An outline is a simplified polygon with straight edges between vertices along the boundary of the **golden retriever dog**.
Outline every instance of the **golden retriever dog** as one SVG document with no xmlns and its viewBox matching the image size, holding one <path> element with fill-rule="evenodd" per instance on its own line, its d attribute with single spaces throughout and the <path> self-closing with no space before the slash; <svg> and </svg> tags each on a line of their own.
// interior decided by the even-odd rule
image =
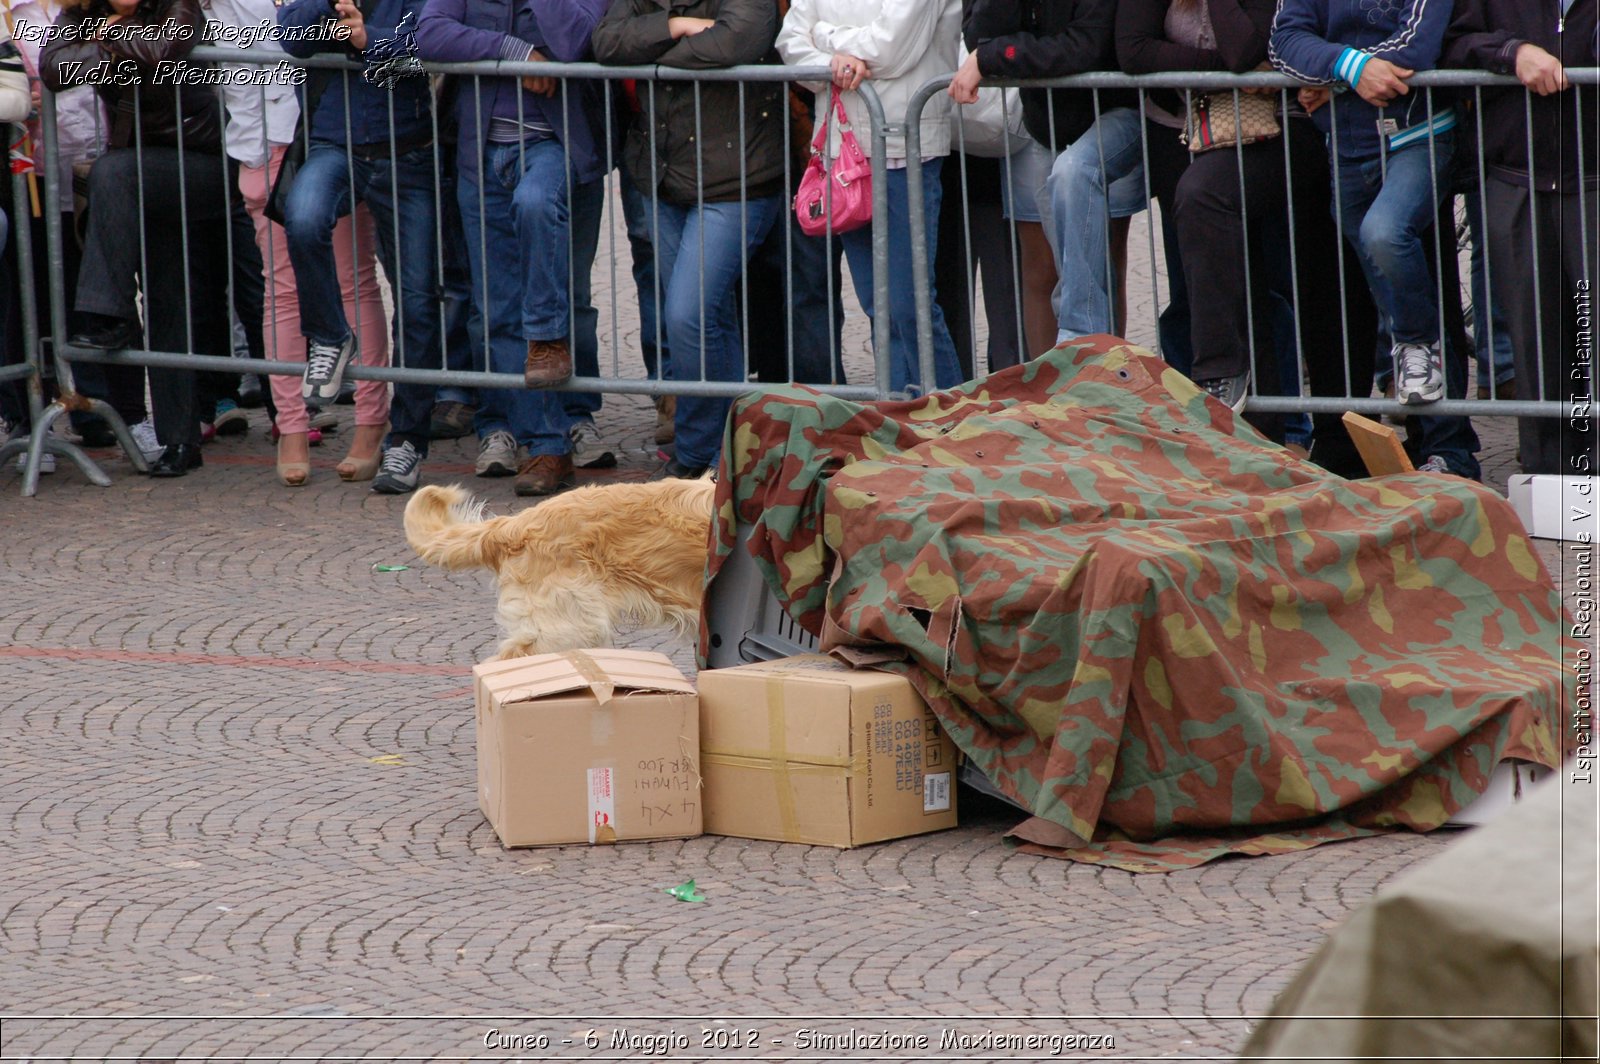
<svg viewBox="0 0 1600 1064">
<path fill-rule="evenodd" d="M 449 570 L 484 567 L 496 572 L 499 595 L 496 619 L 504 636 L 495 659 L 614 645 L 614 633 L 620 625 L 669 626 L 686 636 L 696 632 L 708 553 L 715 484 L 708 478 L 580 487 L 510 516 L 484 517 L 483 508 L 460 486 L 426 486 L 417 491 L 405 509 L 404 526 L 408 543 L 425 562 Z"/>
</svg>

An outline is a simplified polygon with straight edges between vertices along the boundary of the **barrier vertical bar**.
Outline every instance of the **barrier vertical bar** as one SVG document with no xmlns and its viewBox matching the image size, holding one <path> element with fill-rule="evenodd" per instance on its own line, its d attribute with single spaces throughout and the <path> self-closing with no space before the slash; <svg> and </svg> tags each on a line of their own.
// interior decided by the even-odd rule
<svg viewBox="0 0 1600 1064">
<path fill-rule="evenodd" d="M 1252 396 L 1259 394 L 1259 381 L 1254 372 L 1258 356 L 1254 300 L 1254 282 L 1251 275 L 1247 189 L 1242 131 L 1242 106 L 1240 90 L 1236 88 L 1231 93 L 1235 122 L 1235 158 L 1240 199 L 1240 212 L 1245 284 L 1245 299 L 1247 350 L 1248 394 Z M 1281 136 L 1287 137 L 1286 127 Z"/>
<path fill-rule="evenodd" d="M 31 398 L 32 431 L 27 447 L 22 493 L 25 498 L 36 494 L 42 457 L 46 451 L 69 458 L 93 484 L 108 487 L 112 480 L 75 445 L 48 436 L 52 421 L 71 408 L 113 413 L 111 422 L 125 446 L 132 446 L 125 427 L 104 402 L 77 395 L 69 360 L 63 350 L 67 330 L 65 301 L 63 236 L 60 223 L 59 141 L 57 136 L 55 97 L 51 91 L 41 92 L 41 128 L 44 136 L 43 163 L 45 174 L 45 210 L 48 286 L 52 326 L 52 351 L 59 398 L 47 405 L 42 405 L 42 390 L 36 393 L 42 408 L 34 410 Z M 141 453 L 133 447 L 129 456 L 141 473 L 145 468 Z M 33 388 L 40 389 L 38 374 L 33 375 Z"/>
<path fill-rule="evenodd" d="M 1533 137 L 1533 116 L 1531 104 L 1532 91 L 1523 88 L 1524 103 L 1527 170 L 1529 177 L 1530 260 L 1532 264 L 1533 303 L 1535 314 L 1535 364 L 1537 368 L 1536 394 L 1543 397 L 1547 386 L 1544 352 L 1544 320 L 1542 294 L 1543 290 L 1539 259 L 1539 191 L 1533 177 L 1535 170 L 1535 157 Z"/>
<path fill-rule="evenodd" d="M 872 147 L 870 162 L 873 181 L 872 249 L 874 305 L 873 329 L 878 391 L 881 398 L 889 394 L 890 339 L 887 174 L 886 162 L 888 130 L 881 101 L 869 83 L 863 82 L 857 90 L 866 106 L 872 128 Z M 930 299 L 927 256 L 927 235 L 923 224 L 921 165 L 911 165 L 911 159 L 920 160 L 920 121 L 905 129 L 907 156 L 908 197 L 913 277 L 917 310 L 917 347 L 924 389 L 934 382 Z M 916 199 L 910 199 L 914 188 Z"/>
<path fill-rule="evenodd" d="M 30 219 L 32 214 L 27 181 L 13 180 L 13 214 L 20 222 L 12 227 L 15 234 L 14 247 L 18 275 L 23 345 L 23 360 L 21 365 L 0 370 L 0 385 L 19 378 L 24 380 L 30 427 L 40 422 L 43 406 L 39 366 L 41 350 L 37 314 Z M 15 454 L 27 454 L 24 464 L 24 495 L 31 495 L 27 474 L 30 464 L 37 464 L 34 454 L 32 431 L 27 440 L 0 441 L 0 467 Z M 37 470 L 32 481 L 36 486 Z M 2 126 L 8 130 L 20 127 Z"/>
<path fill-rule="evenodd" d="M 1283 132 L 1281 137 L 1284 159 L 1285 190 L 1291 302 L 1294 333 L 1296 377 L 1293 383 L 1295 395 L 1302 395 L 1307 377 L 1304 346 L 1304 334 L 1300 309 L 1303 297 L 1300 282 L 1298 257 L 1299 251 L 1296 233 L 1293 170 L 1293 158 L 1290 145 L 1292 125 L 1295 119 L 1291 118 L 1287 90 L 1282 88 L 1279 92 L 1279 112 L 1282 117 Z"/>
<path fill-rule="evenodd" d="M 1478 186 L 1477 209 L 1477 225 L 1474 235 L 1474 245 L 1481 241 L 1484 246 L 1480 249 L 1475 246 L 1475 251 L 1481 251 L 1484 276 L 1484 307 L 1475 309 L 1475 328 L 1487 330 L 1484 348 L 1490 361 L 1489 394 L 1492 401 L 1499 401 L 1498 386 L 1494 370 L 1494 350 L 1495 342 L 1492 256 L 1488 246 L 1488 230 L 1486 172 L 1484 153 L 1481 148 L 1483 141 L 1482 87 L 1475 87 L 1474 92 L 1474 114 L 1477 134 L 1475 142 L 1479 147 L 1476 155 Z"/>
<path fill-rule="evenodd" d="M 909 237 L 916 318 L 916 341 L 918 364 L 924 392 L 935 386 L 933 346 L 931 280 L 928 259 L 928 235 L 925 220 L 925 192 L 921 167 L 920 113 L 933 93 L 947 87 L 952 76 L 946 75 L 930 80 L 915 92 L 908 106 L 904 130 L 906 158 Z M 874 116 L 873 178 L 874 186 L 873 243 L 875 279 L 875 302 L 878 308 L 874 324 L 880 319 L 887 323 L 887 225 L 880 227 L 880 200 L 887 202 L 880 165 L 886 154 L 886 135 L 879 133 L 881 121 Z M 878 264 L 881 239 L 884 264 L 880 273 Z M 887 392 L 887 382 L 881 379 L 880 386 Z"/>
</svg>

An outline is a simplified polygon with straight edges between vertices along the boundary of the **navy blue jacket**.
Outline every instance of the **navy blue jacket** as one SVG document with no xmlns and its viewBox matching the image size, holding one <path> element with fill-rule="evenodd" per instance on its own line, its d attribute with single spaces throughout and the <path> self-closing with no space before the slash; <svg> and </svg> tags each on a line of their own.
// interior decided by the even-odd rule
<svg viewBox="0 0 1600 1064">
<path fill-rule="evenodd" d="M 325 86 L 309 126 L 312 139 L 336 144 L 369 145 L 427 138 L 431 133 L 429 79 L 420 76 L 395 79 L 387 89 L 372 87 L 355 71 L 346 77 L 335 72 L 324 78 Z M 364 20 L 369 43 L 394 36 L 395 29 L 408 10 L 420 10 L 429 0 L 371 0 L 361 5 L 370 15 Z M 278 11 L 279 26 L 303 31 L 333 18 L 328 0 L 289 0 Z M 300 59 L 327 52 L 359 58 L 360 53 L 348 44 L 335 40 L 297 40 L 291 35 L 283 41 L 284 50 Z M 345 85 L 349 86 L 349 135 L 345 130 Z M 393 103 L 393 130 L 390 126 L 390 99 Z M 302 107 L 306 97 L 301 89 Z"/>
<path fill-rule="evenodd" d="M 430 0 L 417 29 L 418 53 L 425 61 L 458 62 L 489 60 L 526 61 L 530 46 L 551 62 L 580 62 L 592 59 L 591 36 L 606 10 L 607 0 Z M 489 117 L 518 118 L 519 98 L 522 118 L 545 121 L 567 148 L 576 180 L 583 183 L 600 177 L 604 169 L 600 140 L 604 127 L 602 83 L 592 79 L 571 79 L 551 99 L 525 91 L 517 77 L 478 78 L 476 93 L 471 79 L 461 77 L 456 100 L 459 172 L 465 177 L 478 174 Z"/>
<path fill-rule="evenodd" d="M 1339 155 L 1364 159 L 1380 154 L 1384 136 L 1391 151 L 1427 139 L 1430 122 L 1429 93 L 1416 88 L 1379 110 L 1352 91 L 1369 59 L 1377 57 L 1419 73 L 1437 67 L 1454 0 L 1283 0 L 1274 20 L 1268 55 L 1276 68 L 1307 83 L 1332 86 L 1335 90 L 1333 106 L 1319 108 L 1312 118 L 1325 133 L 1336 123 Z M 1455 125 L 1455 114 L 1448 93 L 1435 93 L 1431 115 L 1432 128 L 1437 134 Z"/>
</svg>

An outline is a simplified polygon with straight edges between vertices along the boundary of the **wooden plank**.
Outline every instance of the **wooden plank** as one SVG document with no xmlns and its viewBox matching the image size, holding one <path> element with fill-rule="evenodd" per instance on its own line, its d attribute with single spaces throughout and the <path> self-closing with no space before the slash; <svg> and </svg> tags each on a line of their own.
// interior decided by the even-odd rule
<svg viewBox="0 0 1600 1064">
<path fill-rule="evenodd" d="M 1404 448 L 1395 429 L 1352 412 L 1343 414 L 1343 423 L 1371 475 L 1376 476 L 1413 472 L 1415 468 Z"/>
</svg>

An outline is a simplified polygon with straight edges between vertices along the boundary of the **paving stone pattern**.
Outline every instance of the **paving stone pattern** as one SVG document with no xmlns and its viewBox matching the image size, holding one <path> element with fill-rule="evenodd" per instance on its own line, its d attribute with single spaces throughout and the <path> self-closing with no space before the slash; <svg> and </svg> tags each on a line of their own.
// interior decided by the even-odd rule
<svg viewBox="0 0 1600 1064">
<path fill-rule="evenodd" d="M 277 484 L 260 411 L 247 436 L 209 444 L 204 468 L 180 480 L 148 481 L 110 452 L 97 452 L 115 483 L 97 490 L 66 465 L 24 501 L 13 469 L 0 470 L 0 866 L 0 1049 L 6 1059 L 347 1058 L 636 1059 L 651 1043 L 611 1039 L 684 1034 L 675 1059 L 871 1057 L 872 1051 L 819 1050 L 796 1031 L 924 1033 L 944 1060 L 1029 1054 L 937 1049 L 940 1032 L 1113 1036 L 1115 1049 L 1063 1050 L 1059 1060 L 1229 1055 L 1320 940 L 1385 881 L 1444 848 L 1448 838 L 1395 835 L 1266 859 L 1224 861 L 1193 872 L 1144 876 L 1012 854 L 1000 839 L 1015 817 L 1006 807 L 964 794 L 960 829 L 848 851 L 720 838 L 609 847 L 504 851 L 476 808 L 470 666 L 495 647 L 490 574 L 433 571 L 410 554 L 400 529 L 404 498 L 383 498 L 334 477 L 351 410 L 339 407 L 344 430 L 315 452 L 312 484 L 296 491 Z M 654 411 L 642 397 L 608 397 L 600 425 L 623 449 L 622 467 L 584 481 L 646 476 Z M 473 440 L 435 443 L 424 482 L 468 482 L 502 512 L 517 507 L 508 482 L 472 479 Z M 638 631 L 627 645 L 662 650 L 692 674 L 692 649 L 660 632 Z M 1491 478 L 1510 470 L 1510 426 L 1485 424 Z M 851 378 L 864 379 L 865 323 L 851 320 Z M 692 877 L 708 901 L 685 905 L 662 890 Z M 761 1032 L 757 1049 L 737 1047 L 750 1028 Z"/>
</svg>

